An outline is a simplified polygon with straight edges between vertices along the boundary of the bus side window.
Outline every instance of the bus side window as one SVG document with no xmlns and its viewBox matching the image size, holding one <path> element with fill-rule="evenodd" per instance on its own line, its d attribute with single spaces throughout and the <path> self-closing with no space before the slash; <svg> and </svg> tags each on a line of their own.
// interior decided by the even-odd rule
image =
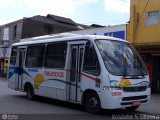
<svg viewBox="0 0 160 120">
<path fill-rule="evenodd" d="M 85 47 L 85 53 L 84 58 L 83 71 L 94 75 L 99 75 L 100 73 L 100 69 L 99 62 L 96 52 L 94 48 L 94 46 L 93 46 L 88 42 Z"/>
<path fill-rule="evenodd" d="M 45 45 L 35 45 L 37 46 L 33 45 L 35 46 L 29 46 L 27 50 L 27 54 L 25 66 L 28 67 L 43 67 L 43 62 L 45 47 Z"/>
<path fill-rule="evenodd" d="M 17 47 L 12 47 L 11 55 L 10 59 L 10 63 L 11 67 L 14 67 L 16 64 L 17 51 Z"/>
<path fill-rule="evenodd" d="M 67 47 L 67 43 L 54 43 L 52 44 L 48 44 L 47 47 L 46 52 L 45 63 L 45 67 L 50 68 L 54 68 L 63 69 L 65 66 L 66 57 Z"/>
</svg>

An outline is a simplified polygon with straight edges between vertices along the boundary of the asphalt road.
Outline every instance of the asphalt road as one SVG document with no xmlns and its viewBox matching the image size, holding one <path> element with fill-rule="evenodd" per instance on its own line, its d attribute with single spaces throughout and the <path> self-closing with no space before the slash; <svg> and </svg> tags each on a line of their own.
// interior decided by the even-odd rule
<svg viewBox="0 0 160 120">
<path fill-rule="evenodd" d="M 145 113 L 139 112 L 131 113 L 123 109 L 111 110 L 102 110 L 102 112 L 98 115 L 87 113 L 81 105 L 73 104 L 56 100 L 42 97 L 38 97 L 34 100 L 28 100 L 25 95 L 25 93 L 20 92 L 12 90 L 7 86 L 7 82 L 4 80 L 0 80 L 0 120 L 3 118 L 4 119 L 7 115 L 8 119 L 29 120 L 57 120 L 55 119 L 62 120 L 62 119 L 69 120 L 95 120 L 122 119 L 120 118 L 136 119 L 136 117 L 140 119 L 140 116 L 143 120 L 143 115 L 148 115 Z"/>
</svg>

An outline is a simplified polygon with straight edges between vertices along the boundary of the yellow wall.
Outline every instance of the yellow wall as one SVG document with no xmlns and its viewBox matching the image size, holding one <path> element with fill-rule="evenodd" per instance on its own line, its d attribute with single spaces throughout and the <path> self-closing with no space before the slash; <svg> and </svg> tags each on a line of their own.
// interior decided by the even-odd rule
<svg viewBox="0 0 160 120">
<path fill-rule="evenodd" d="M 136 45 L 160 45 L 160 23 L 151 25 L 147 25 L 145 24 L 147 19 L 147 13 L 150 11 L 160 10 L 160 0 L 131 0 L 130 13 L 130 22 L 127 26 L 127 40 L 131 42 Z M 139 14 L 139 18 L 137 14 L 137 12 Z M 137 21 L 138 19 L 138 23 Z M 159 18 L 160 20 L 160 17 Z"/>
</svg>

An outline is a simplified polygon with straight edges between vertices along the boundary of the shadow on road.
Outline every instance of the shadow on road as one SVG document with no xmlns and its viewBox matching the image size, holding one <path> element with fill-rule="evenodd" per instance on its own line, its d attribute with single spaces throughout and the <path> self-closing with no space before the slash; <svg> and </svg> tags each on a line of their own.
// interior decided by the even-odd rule
<svg viewBox="0 0 160 120">
<path fill-rule="evenodd" d="M 23 114 L 18 117 L 22 118 L 24 120 L 38 120 L 36 119 L 41 120 L 61 120 L 106 120 L 111 119 L 109 120 L 118 119 L 138 119 L 145 119 L 149 116 L 146 117 L 147 113 L 143 113 L 138 111 L 132 112 L 130 112 L 124 109 L 107 110 L 103 110 L 98 114 L 93 114 L 86 112 L 83 106 L 81 105 L 76 104 L 62 101 L 49 98 L 37 96 L 34 100 L 29 101 L 25 95 L 15 95 L 11 97 L 15 97 L 19 99 L 24 99 L 22 100 L 26 102 L 34 102 L 38 103 L 42 104 L 42 103 L 50 106 L 54 108 L 55 106 L 55 111 L 57 107 L 62 108 L 66 109 L 64 110 L 73 111 L 71 110 L 75 111 L 74 113 L 70 112 L 71 113 L 64 113 L 64 111 L 61 115 L 61 113 L 55 114 L 50 113 L 48 114 L 31 114 L 29 115 Z M 34 104 L 36 103 L 32 103 Z"/>
<path fill-rule="evenodd" d="M 82 112 L 84 112 L 84 114 L 89 114 L 94 115 L 90 113 L 89 113 L 86 111 L 85 110 L 83 106 L 78 104 L 66 102 L 58 100 L 45 97 L 37 96 L 36 96 L 34 100 L 30 100 L 32 101 L 41 102 L 39 103 L 47 104 L 60 107 L 74 110 Z M 129 115 L 142 114 L 146 114 L 138 111 L 131 112 L 124 109 L 118 109 L 110 110 L 102 109 L 100 113 L 95 115 L 105 116 L 112 117 L 114 115 Z M 26 96 L 24 95 L 25 96 L 21 95 L 17 95 L 14 97 L 17 97 L 28 100 Z"/>
</svg>

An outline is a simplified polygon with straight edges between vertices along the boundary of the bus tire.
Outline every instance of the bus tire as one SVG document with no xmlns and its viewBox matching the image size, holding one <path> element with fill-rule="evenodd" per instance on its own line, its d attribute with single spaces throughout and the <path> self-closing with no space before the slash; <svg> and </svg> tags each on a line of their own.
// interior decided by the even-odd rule
<svg viewBox="0 0 160 120">
<path fill-rule="evenodd" d="M 126 107 L 126 110 L 131 111 L 136 111 L 134 110 L 138 109 L 139 106 L 133 106 L 129 107 Z"/>
<path fill-rule="evenodd" d="M 85 107 L 86 110 L 91 113 L 95 113 L 95 114 L 100 112 L 101 108 L 101 105 L 99 97 L 97 94 L 98 93 L 93 92 L 89 92 L 91 93 L 86 94 L 84 103 Z"/>
<path fill-rule="evenodd" d="M 34 94 L 34 90 L 32 86 L 33 85 L 28 85 L 26 89 L 26 95 L 28 99 L 33 100 L 35 96 Z"/>
</svg>

